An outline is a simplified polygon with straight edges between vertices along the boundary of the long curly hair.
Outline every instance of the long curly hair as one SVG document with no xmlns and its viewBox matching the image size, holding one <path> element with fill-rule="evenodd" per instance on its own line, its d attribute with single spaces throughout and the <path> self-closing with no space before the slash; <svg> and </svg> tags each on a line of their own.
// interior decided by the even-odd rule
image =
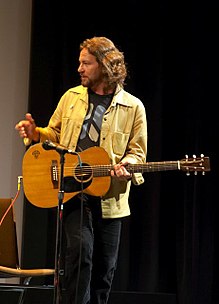
<svg viewBox="0 0 219 304">
<path fill-rule="evenodd" d="M 102 65 L 102 71 L 105 82 L 109 88 L 114 88 L 118 83 L 122 87 L 124 86 L 127 75 L 127 67 L 124 59 L 124 55 L 114 44 L 111 40 L 105 37 L 95 37 L 88 39 L 84 40 L 80 45 L 80 50 L 86 48 L 89 52 L 91 54 L 95 56 L 98 63 Z"/>
</svg>

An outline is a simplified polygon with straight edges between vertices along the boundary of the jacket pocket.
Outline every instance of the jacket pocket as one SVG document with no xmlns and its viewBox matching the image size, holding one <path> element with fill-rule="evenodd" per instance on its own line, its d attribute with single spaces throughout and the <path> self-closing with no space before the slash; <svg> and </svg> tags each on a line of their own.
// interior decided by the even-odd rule
<svg viewBox="0 0 219 304">
<path fill-rule="evenodd" d="M 126 149 L 129 137 L 129 134 L 118 132 L 114 132 L 112 138 L 112 142 L 113 152 L 118 155 L 121 156 L 123 155 Z"/>
</svg>

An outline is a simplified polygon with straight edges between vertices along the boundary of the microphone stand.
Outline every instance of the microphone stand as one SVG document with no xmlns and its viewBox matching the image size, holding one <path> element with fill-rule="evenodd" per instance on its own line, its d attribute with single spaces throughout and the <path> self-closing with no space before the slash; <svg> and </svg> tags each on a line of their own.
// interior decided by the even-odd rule
<svg viewBox="0 0 219 304">
<path fill-rule="evenodd" d="M 54 285 L 54 296 L 53 303 L 56 304 L 60 304 L 61 302 L 61 295 L 60 280 L 60 276 L 64 276 L 64 269 L 61 268 L 61 250 L 62 242 L 63 210 L 64 186 L 64 179 L 63 181 L 64 173 L 65 154 L 68 151 L 64 150 L 56 150 L 59 152 L 60 156 L 60 187 L 58 195 L 58 203 L 57 216 L 56 237 L 55 259 L 55 264 Z"/>
<path fill-rule="evenodd" d="M 61 302 L 60 276 L 64 276 L 64 269 L 61 268 L 62 239 L 63 217 L 63 209 L 64 187 L 64 170 L 65 156 L 63 156 L 67 153 L 77 155 L 80 166 L 82 166 L 82 161 L 81 163 L 80 155 L 76 152 L 65 147 L 56 144 L 49 140 L 47 140 L 42 143 L 42 147 L 46 150 L 56 150 L 60 155 L 60 186 L 58 194 L 58 204 L 57 217 L 56 236 L 55 259 L 55 263 L 54 286 L 54 293 L 53 304 L 60 304 Z"/>
<path fill-rule="evenodd" d="M 58 194 L 58 206 L 57 215 L 56 238 L 55 259 L 55 263 L 54 286 L 54 295 L 53 304 L 60 304 L 61 302 L 60 276 L 64 276 L 64 269 L 61 268 L 62 239 L 63 217 L 63 209 L 64 187 L 64 170 L 65 156 L 63 156 L 67 153 L 77 155 L 80 166 L 82 166 L 82 161 L 81 163 L 80 155 L 72 150 L 66 148 L 58 145 L 54 143 L 49 140 L 47 140 L 42 143 L 42 147 L 46 150 L 56 150 L 60 155 L 60 186 Z"/>
</svg>

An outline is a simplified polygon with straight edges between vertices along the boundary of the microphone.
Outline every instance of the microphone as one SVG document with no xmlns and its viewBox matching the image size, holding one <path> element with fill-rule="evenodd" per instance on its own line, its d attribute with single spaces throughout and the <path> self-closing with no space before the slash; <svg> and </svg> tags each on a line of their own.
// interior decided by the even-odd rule
<svg viewBox="0 0 219 304">
<path fill-rule="evenodd" d="M 46 150 L 56 150 L 58 153 L 63 154 L 67 153 L 71 154 L 75 154 L 75 152 L 70 149 L 63 147 L 59 145 L 57 145 L 51 141 L 49 140 L 47 140 L 42 143 L 42 147 Z"/>
</svg>

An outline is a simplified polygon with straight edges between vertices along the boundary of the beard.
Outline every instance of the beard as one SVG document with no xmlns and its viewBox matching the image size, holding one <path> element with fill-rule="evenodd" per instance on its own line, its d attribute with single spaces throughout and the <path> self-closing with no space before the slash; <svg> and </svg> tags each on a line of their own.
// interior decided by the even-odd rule
<svg viewBox="0 0 219 304">
<path fill-rule="evenodd" d="M 97 86 L 102 83 L 103 80 L 101 76 L 99 74 L 98 76 L 89 78 L 90 77 L 84 76 L 85 77 L 81 76 L 81 85 L 88 88 L 92 88 Z"/>
<path fill-rule="evenodd" d="M 81 85 L 85 87 L 88 87 L 90 82 L 88 78 L 81 78 Z"/>
</svg>

